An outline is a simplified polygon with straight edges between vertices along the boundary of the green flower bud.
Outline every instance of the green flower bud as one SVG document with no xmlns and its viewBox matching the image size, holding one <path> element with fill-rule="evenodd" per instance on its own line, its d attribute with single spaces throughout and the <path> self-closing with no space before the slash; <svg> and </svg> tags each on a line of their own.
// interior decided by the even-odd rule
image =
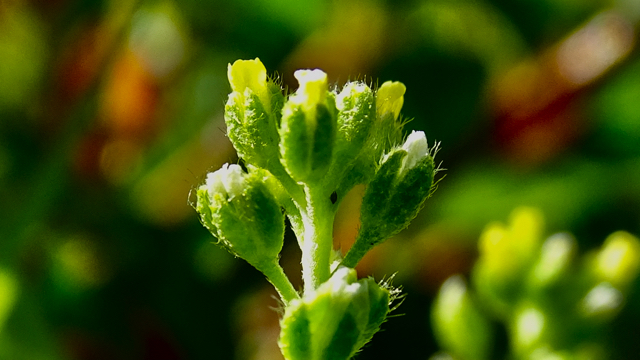
<svg viewBox="0 0 640 360">
<path fill-rule="evenodd" d="M 618 231 L 608 236 L 603 246 L 596 256 L 594 270 L 597 276 L 600 280 L 609 282 L 615 286 L 620 288 L 624 288 L 635 279 L 640 271 L 640 241 L 632 235 L 623 231 Z"/>
<path fill-rule="evenodd" d="M 514 313 L 510 327 L 512 346 L 517 354 L 525 354 L 536 348 L 540 347 L 548 341 L 550 337 L 550 326 L 548 317 L 541 309 L 534 305 L 521 305 Z"/>
<path fill-rule="evenodd" d="M 404 123 L 397 120 L 404 101 L 404 95 L 406 88 L 403 83 L 387 81 L 378 88 L 375 94 L 375 109 L 371 109 L 374 119 L 370 125 L 365 122 L 358 125 L 370 127 L 367 139 L 358 153 L 357 157 L 347 169 L 343 178 L 338 187 L 339 193 L 344 194 L 357 184 L 368 184 L 374 175 L 381 157 L 402 141 L 402 130 Z M 352 89 L 347 89 L 348 84 L 340 95 L 348 90 L 355 95 L 362 97 L 357 101 L 362 101 L 366 99 L 363 95 L 367 93 L 360 94 Z M 367 108 L 362 106 L 360 113 Z M 336 156 L 338 162 L 341 156 Z"/>
<path fill-rule="evenodd" d="M 18 299 L 20 290 L 18 282 L 13 274 L 2 268 L 0 268 L 0 333 L 2 333 L 4 325 Z"/>
<path fill-rule="evenodd" d="M 400 82 L 387 81 L 381 85 L 376 94 L 376 108 L 377 116 L 381 118 L 390 117 L 395 121 L 398 117 L 404 102 L 404 95 L 406 91 L 406 86 Z"/>
<path fill-rule="evenodd" d="M 373 92 L 365 83 L 357 82 L 353 82 L 345 85 L 341 92 L 336 97 L 336 106 L 338 110 L 338 131 L 336 143 L 336 152 L 357 154 L 369 136 L 371 127 L 375 119 L 374 105 L 375 101 Z"/>
<path fill-rule="evenodd" d="M 592 349 L 586 349 L 586 351 L 582 349 L 572 351 L 556 350 L 547 345 L 542 346 L 537 348 L 527 355 L 525 359 L 532 360 L 592 360 L 605 358 L 601 356 L 593 356 L 595 355 Z"/>
<path fill-rule="evenodd" d="M 575 239 L 569 233 L 559 233 L 548 238 L 543 244 L 540 250 L 540 255 L 537 261 L 533 266 L 529 275 L 529 283 L 532 288 L 540 290 L 546 287 L 557 283 L 560 279 L 565 278 L 570 270 L 571 263 L 575 256 L 577 251 L 577 247 Z"/>
<path fill-rule="evenodd" d="M 279 159 L 278 149 L 279 139 L 278 128 L 280 112 L 284 98 L 278 85 L 268 79 L 265 66 L 257 58 L 253 60 L 238 60 L 228 67 L 228 77 L 232 90 L 225 107 L 225 118 L 228 136 L 236 149 L 240 157 L 244 158 L 246 162 L 266 169 L 271 169 L 278 165 Z"/>
<path fill-rule="evenodd" d="M 333 158 L 333 150 L 335 138 L 337 112 L 334 96 L 328 90 L 327 75 L 320 70 L 298 70 L 294 74 L 300 85 L 299 89 L 290 97 L 283 107 L 280 134 L 281 139 L 280 148 L 283 165 L 294 180 L 299 181 L 305 181 L 319 179 L 325 174 Z"/>
<path fill-rule="evenodd" d="M 208 174 L 206 183 L 198 188 L 196 208 L 200 215 L 202 223 L 218 239 L 220 244 L 235 255 L 244 259 L 252 265 L 262 271 L 265 266 L 271 266 L 277 259 L 283 245 L 284 229 L 284 216 L 275 198 L 267 186 L 271 175 L 267 171 L 249 166 L 249 173 L 244 173 L 240 166 L 224 164 L 222 168 L 215 172 Z"/>
<path fill-rule="evenodd" d="M 390 294 L 389 290 L 377 284 L 370 278 L 358 280 L 354 269 L 339 267 L 330 279 L 313 291 L 306 293 L 302 298 L 294 300 L 286 307 L 284 316 L 281 321 L 281 331 L 279 345 L 286 360 L 349 360 L 379 329 L 389 311 Z"/>
<path fill-rule="evenodd" d="M 408 226 L 409 222 L 414 219 L 425 201 L 430 195 L 436 170 L 434 164 L 433 151 L 428 148 L 426 137 L 423 132 L 412 132 L 402 147 L 393 150 L 383 158 L 381 165 L 365 192 L 361 208 L 361 228 L 356 241 L 345 257 L 343 262 L 344 266 L 354 267 L 367 251 L 389 238 Z"/>
<path fill-rule="evenodd" d="M 373 92 L 365 83 L 354 82 L 346 84 L 342 91 L 336 97 L 336 106 L 338 110 L 337 127 L 338 128 L 335 147 L 335 161 L 331 172 L 329 173 L 333 176 L 341 176 L 347 168 L 349 164 L 354 162 L 357 157 L 366 149 L 365 145 L 370 135 L 372 126 L 375 120 L 375 100 Z"/>
<path fill-rule="evenodd" d="M 579 304 L 579 312 L 583 317 L 601 322 L 611 320 L 620 311 L 623 306 L 625 301 L 625 297 L 622 292 L 608 283 L 604 282 L 599 284 L 598 284 L 588 291 L 586 295 L 582 299 Z"/>
<path fill-rule="evenodd" d="M 491 310 L 500 316 L 508 316 L 508 311 L 515 303 L 522 292 L 528 276 L 539 254 L 543 238 L 544 222 L 541 212 L 534 208 L 522 207 L 514 210 L 511 214 L 509 224 L 493 223 L 488 225 L 481 235 L 478 246 L 480 255 L 473 270 L 474 274 L 473 280 L 480 298 L 487 303 Z"/>
<path fill-rule="evenodd" d="M 470 295 L 464 280 L 461 276 L 455 275 L 446 280 L 439 291 L 432 308 L 431 319 L 435 335 L 440 345 L 457 359 L 474 360 L 489 359 L 493 337 L 493 330 L 488 320 L 480 313 Z"/>
<path fill-rule="evenodd" d="M 377 118 L 376 125 L 372 132 L 373 155 L 376 156 L 376 160 L 395 145 L 401 140 L 403 123 L 398 121 L 400 112 L 404 102 L 404 95 L 406 91 L 405 85 L 400 82 L 385 81 L 378 89 L 376 93 L 376 114 Z"/>
</svg>

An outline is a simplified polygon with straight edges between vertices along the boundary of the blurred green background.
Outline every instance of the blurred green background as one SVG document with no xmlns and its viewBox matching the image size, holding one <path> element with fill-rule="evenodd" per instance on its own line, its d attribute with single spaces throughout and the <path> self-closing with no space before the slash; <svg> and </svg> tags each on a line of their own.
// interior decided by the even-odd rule
<svg viewBox="0 0 640 360">
<path fill-rule="evenodd" d="M 282 359 L 277 347 L 278 319 L 273 290 L 256 270 L 215 246 L 186 200 L 208 171 L 238 160 L 226 136 L 222 112 L 229 89 L 226 77 L 227 64 L 239 58 L 260 58 L 270 72 L 280 74 L 286 86 L 296 89 L 292 73 L 299 68 L 322 68 L 338 87 L 350 79 L 363 79 L 373 84 L 387 80 L 401 81 L 407 85 L 403 114 L 412 119 L 405 130 L 424 129 L 430 141 L 442 142 L 438 155 L 447 176 L 410 228 L 366 257 L 358 272 L 378 278 L 397 272 L 396 281 L 408 295 L 397 316 L 386 323 L 357 359 L 427 358 L 437 350 L 429 325 L 429 307 L 440 284 L 452 273 L 468 273 L 477 254 L 477 238 L 488 221 L 503 220 L 519 205 L 536 206 L 545 213 L 548 234 L 566 230 L 576 235 L 582 252 L 599 246 L 608 234 L 621 229 L 640 235 L 640 57 L 636 46 L 640 4 L 637 0 L 296 0 L 174 1 L 0 0 L 0 359 L 265 359 Z M 359 188 L 343 205 L 335 226 L 336 248 L 347 249 L 357 230 Z M 611 332 L 623 348 L 639 337 L 640 297 L 633 291 L 623 318 Z M 299 287 L 299 253 L 290 233 L 280 261 Z M 638 345 L 628 347 L 625 359 L 637 358 Z"/>
</svg>

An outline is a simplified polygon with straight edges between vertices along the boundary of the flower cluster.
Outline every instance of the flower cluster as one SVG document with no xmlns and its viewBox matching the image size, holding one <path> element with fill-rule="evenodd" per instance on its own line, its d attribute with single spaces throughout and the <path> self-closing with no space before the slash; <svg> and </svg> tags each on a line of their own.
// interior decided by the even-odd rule
<svg viewBox="0 0 640 360">
<path fill-rule="evenodd" d="M 487 226 L 479 241 L 479 257 L 472 271 L 472 290 L 468 287 L 461 275 L 452 276 L 442 286 L 432 308 L 432 324 L 436 338 L 450 358 L 462 360 L 497 358 L 493 350 L 496 321 L 504 323 L 509 339 L 509 359 L 602 359 L 612 352 L 606 345 L 606 338 L 615 316 L 619 314 L 632 290 L 632 286 L 640 274 L 640 240 L 628 233 L 621 231 L 609 235 L 600 249 L 579 257 L 576 240 L 569 233 L 558 233 L 545 238 L 542 213 L 535 208 L 520 208 L 513 211 L 509 224 L 493 223 Z"/>
<path fill-rule="evenodd" d="M 198 188 L 196 208 L 203 224 L 218 239 L 218 243 L 262 272 L 278 291 L 284 304 L 279 345 L 287 359 L 349 359 L 373 336 L 387 316 L 390 304 L 397 294 L 389 285 L 376 283 L 371 279 L 358 280 L 354 268 L 362 257 L 371 249 L 406 227 L 432 192 L 436 168 L 434 164 L 435 146 L 429 148 L 424 132 L 413 132 L 403 141 L 400 115 L 406 86 L 398 82 L 385 82 L 376 91 L 363 82 L 349 82 L 340 90 L 330 89 L 326 74 L 320 70 L 298 70 L 293 74 L 299 83 L 298 89 L 286 98 L 278 82 L 268 77 L 264 65 L 257 59 L 237 61 L 228 68 L 228 76 L 232 91 L 225 106 L 225 118 L 229 138 L 247 166 L 227 165 L 208 175 L 206 183 Z M 360 233 L 355 243 L 343 259 L 333 251 L 333 223 L 339 204 L 349 190 L 359 184 L 367 185 L 362 205 Z M 277 261 L 283 245 L 285 216 L 288 218 L 302 251 L 304 289 L 301 293 L 293 287 Z"/>
</svg>

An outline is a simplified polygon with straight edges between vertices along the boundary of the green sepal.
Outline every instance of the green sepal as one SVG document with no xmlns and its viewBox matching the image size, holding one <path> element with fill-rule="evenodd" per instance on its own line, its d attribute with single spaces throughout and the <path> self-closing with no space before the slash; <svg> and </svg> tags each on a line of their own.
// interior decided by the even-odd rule
<svg viewBox="0 0 640 360">
<path fill-rule="evenodd" d="M 364 83 L 356 82 L 346 84 L 336 99 L 336 106 L 338 110 L 337 125 L 338 130 L 336 142 L 336 153 L 342 155 L 353 158 L 362 151 L 362 147 L 369 137 L 371 128 L 375 120 L 375 99 L 373 91 Z"/>
<path fill-rule="evenodd" d="M 334 145 L 336 134 L 336 123 L 337 111 L 335 107 L 335 99 L 330 93 L 327 97 L 327 105 L 323 104 L 319 104 L 316 108 L 316 127 L 314 132 L 311 156 L 310 172 L 312 177 L 320 177 L 324 175 L 333 158 Z"/>
<path fill-rule="evenodd" d="M 327 91 L 326 103 L 320 103 L 315 106 L 313 111 L 307 111 L 302 105 L 292 101 L 286 102 L 282 111 L 283 115 L 280 130 L 280 155 L 284 166 L 291 177 L 295 180 L 304 182 L 322 178 L 326 172 L 333 158 L 333 149 L 335 140 L 337 112 L 333 95 Z"/>
<path fill-rule="evenodd" d="M 269 79 L 267 83 L 268 90 L 271 97 L 271 114 L 273 115 L 276 131 L 277 132 L 280 127 L 282 115 L 282 110 L 286 99 L 283 93 L 283 89 L 280 83 L 280 80 L 273 79 Z"/>
<path fill-rule="evenodd" d="M 302 177 L 306 177 L 308 172 L 308 164 L 310 160 L 312 137 L 308 130 L 308 126 L 305 114 L 302 107 L 288 102 L 284 104 L 282 121 L 280 131 L 281 142 L 280 148 L 283 164 L 290 175 L 293 179 L 298 180 Z"/>
<path fill-rule="evenodd" d="M 399 112 L 403 102 L 404 85 L 397 82 L 385 82 L 375 93 L 371 109 L 373 121 L 369 125 L 365 122 L 359 125 L 369 127 L 368 134 L 355 159 L 346 165 L 347 169 L 339 183 L 337 190 L 339 194 L 345 194 L 357 184 L 369 184 L 375 174 L 382 155 L 391 151 L 402 142 L 402 129 L 405 123 L 399 120 Z M 369 99 L 358 99 L 363 102 Z"/>
<path fill-rule="evenodd" d="M 394 195 L 394 189 L 398 172 L 407 153 L 406 151 L 400 149 L 391 154 L 382 164 L 376 173 L 374 178 L 368 185 L 363 198 L 361 209 L 361 225 L 368 231 L 374 231 L 379 233 L 384 238 L 384 234 L 389 232 L 388 228 L 391 224 L 384 222 L 380 222 L 380 217 L 379 213 L 383 211 L 385 217 L 390 201 Z"/>
<path fill-rule="evenodd" d="M 375 99 L 373 91 L 364 83 L 360 82 L 347 83 L 340 93 L 336 95 L 336 106 L 338 110 L 337 119 L 337 129 L 333 162 L 324 183 L 335 188 L 345 176 L 354 177 L 359 177 L 359 174 L 351 174 L 354 170 L 354 165 L 361 154 L 368 149 L 367 142 L 371 134 L 371 130 L 375 121 Z M 342 194 L 347 193 L 349 189 L 340 189 Z"/>
<path fill-rule="evenodd" d="M 389 220 L 386 225 L 390 237 L 408 226 L 411 220 L 415 218 L 420 210 L 424 202 L 429 196 L 431 192 L 434 179 L 435 169 L 433 158 L 428 157 L 421 161 L 421 163 L 414 168 L 407 171 L 403 178 L 397 184 L 388 205 L 387 215 Z"/>
<path fill-rule="evenodd" d="M 302 298 L 292 301 L 286 308 L 281 323 L 281 331 L 279 343 L 286 360 L 345 360 L 351 358 L 379 329 L 389 312 L 390 293 L 388 289 L 375 283 L 371 278 L 358 280 L 354 269 L 339 267 L 331 278 L 314 291 L 305 294 Z"/>
<path fill-rule="evenodd" d="M 250 164 L 267 169 L 271 169 L 275 166 L 279 165 L 278 150 L 279 136 L 277 128 L 277 120 L 275 115 L 266 111 L 265 106 L 260 99 L 251 89 L 247 88 L 242 96 L 235 92 L 231 93 L 225 107 L 225 121 L 227 125 L 227 133 L 239 156 Z M 278 105 L 278 98 L 283 96 L 278 92 L 272 94 L 274 105 Z M 237 102 L 245 99 L 241 104 Z"/>
</svg>

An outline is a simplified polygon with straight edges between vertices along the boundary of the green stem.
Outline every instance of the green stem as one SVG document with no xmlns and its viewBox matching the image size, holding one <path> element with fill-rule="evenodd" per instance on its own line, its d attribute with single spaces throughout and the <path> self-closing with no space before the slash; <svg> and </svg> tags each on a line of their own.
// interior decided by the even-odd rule
<svg viewBox="0 0 640 360">
<path fill-rule="evenodd" d="M 274 176 L 279 181 L 295 203 L 300 207 L 298 208 L 304 209 L 306 205 L 306 202 L 304 190 L 301 185 L 291 178 L 291 177 L 280 163 L 269 168 L 269 170 Z"/>
<path fill-rule="evenodd" d="M 354 268 L 364 256 L 373 246 L 366 247 L 368 246 L 359 246 L 359 242 L 361 245 L 361 237 L 359 237 L 354 244 L 349 250 L 340 264 L 346 267 Z"/>
<path fill-rule="evenodd" d="M 379 234 L 376 234 L 361 228 L 356 240 L 343 259 L 341 265 L 346 267 L 355 268 L 364 256 L 374 247 L 379 244 L 383 242 L 384 239 L 379 236 Z"/>
<path fill-rule="evenodd" d="M 287 304 L 293 300 L 299 298 L 299 294 L 295 289 L 284 272 L 282 268 L 276 260 L 272 263 L 269 263 L 258 268 L 267 278 L 269 282 L 271 282 L 279 294 L 282 300 Z"/>
<path fill-rule="evenodd" d="M 304 226 L 304 240 L 302 246 L 302 260 L 304 287 L 305 292 L 314 290 L 321 284 L 330 278 L 330 264 L 331 252 L 333 244 L 333 227 L 334 213 L 332 210 L 330 197 L 321 193 L 310 191 L 307 187 L 307 211 L 302 215 Z"/>
</svg>

